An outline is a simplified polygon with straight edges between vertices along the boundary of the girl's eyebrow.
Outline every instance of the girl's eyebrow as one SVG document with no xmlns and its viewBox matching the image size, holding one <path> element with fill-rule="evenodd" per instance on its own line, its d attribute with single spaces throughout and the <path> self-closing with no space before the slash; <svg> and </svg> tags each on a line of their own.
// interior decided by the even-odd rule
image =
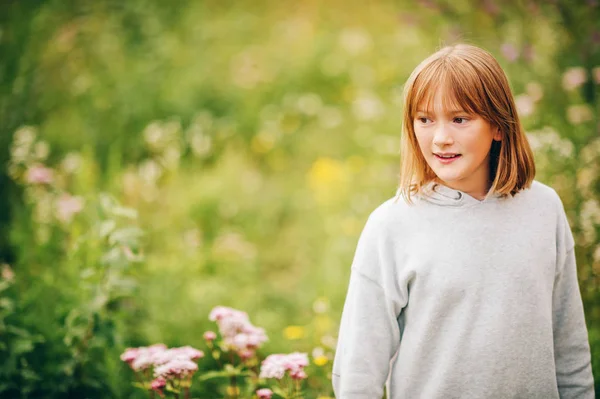
<svg viewBox="0 0 600 399">
<path fill-rule="evenodd" d="M 467 114 L 469 114 L 469 112 L 465 110 L 461 110 L 457 109 L 455 110 L 451 110 L 444 112 L 448 115 Z M 426 110 L 417 109 L 416 113 L 427 114 L 431 113 L 430 112 Z"/>
</svg>

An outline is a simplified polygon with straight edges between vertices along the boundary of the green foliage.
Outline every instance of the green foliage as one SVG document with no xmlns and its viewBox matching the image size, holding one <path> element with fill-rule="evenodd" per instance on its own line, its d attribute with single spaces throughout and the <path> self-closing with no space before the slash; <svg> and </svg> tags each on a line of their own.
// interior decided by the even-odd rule
<svg viewBox="0 0 600 399">
<path fill-rule="evenodd" d="M 200 347 L 210 309 L 221 304 L 245 310 L 270 333 L 265 352 L 305 351 L 322 365 L 310 365 L 307 398 L 332 395 L 329 376 L 337 326 L 356 240 L 369 212 L 395 192 L 401 122 L 401 86 L 412 69 L 443 42 L 470 41 L 496 54 L 510 79 L 522 119 L 536 153 L 538 179 L 556 188 L 562 196 L 576 239 L 580 281 L 590 333 L 596 381 L 600 381 L 600 199 L 599 80 L 600 70 L 600 7 L 593 2 L 496 1 L 474 2 L 420 1 L 361 3 L 336 1 L 290 4 L 270 1 L 260 5 L 183 1 L 173 4 L 149 0 L 121 2 L 18 1 L 0 4 L 0 149 L 0 163 L 6 165 L 0 177 L 0 260 L 5 263 L 0 281 L 0 358 L 0 397 L 133 397 L 137 394 L 118 355 L 127 347 L 159 342 Z M 218 377 L 195 384 L 192 397 L 213 398 L 222 394 Z M 39 179 L 50 173 L 50 182 L 31 183 L 30 168 L 44 165 L 50 170 L 37 169 Z M 200 374 L 218 369 L 209 357 L 200 362 Z"/>
</svg>

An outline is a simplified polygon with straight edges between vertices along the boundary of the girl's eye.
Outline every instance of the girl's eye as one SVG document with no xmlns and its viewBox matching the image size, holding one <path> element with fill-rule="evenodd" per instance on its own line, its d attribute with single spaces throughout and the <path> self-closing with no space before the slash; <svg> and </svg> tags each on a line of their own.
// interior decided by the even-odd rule
<svg viewBox="0 0 600 399">
<path fill-rule="evenodd" d="M 459 124 L 463 124 L 467 122 L 467 119 L 462 117 L 456 117 L 455 119 L 454 117 L 454 122 L 455 122 Z"/>
<path fill-rule="evenodd" d="M 428 118 L 424 117 L 418 117 L 417 119 L 422 123 L 424 124 L 428 122 L 429 120 Z"/>
</svg>

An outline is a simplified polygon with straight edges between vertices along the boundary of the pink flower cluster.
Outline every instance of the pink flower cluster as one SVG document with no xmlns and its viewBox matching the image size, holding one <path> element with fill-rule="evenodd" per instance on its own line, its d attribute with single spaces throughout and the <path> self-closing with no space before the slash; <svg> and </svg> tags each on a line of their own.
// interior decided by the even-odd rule
<svg viewBox="0 0 600 399">
<path fill-rule="evenodd" d="M 238 353 L 241 358 L 245 359 L 253 357 L 257 348 L 258 348 L 268 339 L 264 329 L 254 326 L 249 320 L 247 313 L 227 307 L 221 306 L 217 306 L 210 312 L 209 319 L 217 323 L 225 345 L 232 350 Z"/>
<path fill-rule="evenodd" d="M 167 380 L 191 377 L 194 372 L 198 370 L 198 366 L 194 361 L 205 356 L 203 352 L 189 346 L 174 348 L 168 348 L 163 344 L 156 344 L 148 347 L 129 348 L 120 356 L 121 360 L 129 364 L 134 371 L 143 371 L 154 367 L 154 379 L 151 384 L 151 389 L 158 391 L 165 386 Z"/>
<path fill-rule="evenodd" d="M 157 355 L 167 350 L 166 344 L 156 344 L 148 347 L 127 348 L 124 353 L 120 357 L 121 360 L 129 364 L 134 371 L 139 371 L 147 369 L 154 365 L 154 360 Z"/>
<path fill-rule="evenodd" d="M 306 353 L 295 352 L 290 354 L 276 354 L 270 355 L 262 362 L 260 374 L 260 378 L 269 378 L 282 379 L 287 371 L 291 378 L 298 380 L 308 378 L 304 370 L 304 369 L 309 363 L 308 357 Z"/>
<path fill-rule="evenodd" d="M 51 184 L 54 180 L 54 174 L 53 170 L 40 164 L 35 164 L 28 169 L 26 173 L 25 178 L 26 182 L 30 184 Z"/>
</svg>

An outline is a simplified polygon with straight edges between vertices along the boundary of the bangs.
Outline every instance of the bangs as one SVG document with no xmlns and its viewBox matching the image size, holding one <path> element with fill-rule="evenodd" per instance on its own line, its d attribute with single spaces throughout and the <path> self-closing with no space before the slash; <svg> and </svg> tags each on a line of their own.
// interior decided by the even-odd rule
<svg viewBox="0 0 600 399">
<path fill-rule="evenodd" d="M 488 119 L 489 111 L 485 106 L 487 102 L 484 87 L 476 72 L 471 65 L 465 62 L 450 63 L 446 60 L 439 60 L 428 65 L 416 76 L 407 102 L 410 118 L 414 119 L 418 109 L 431 114 L 434 113 L 434 98 L 439 89 L 443 91 L 442 100 L 443 111 L 464 111 L 471 114 L 477 114 Z"/>
</svg>

